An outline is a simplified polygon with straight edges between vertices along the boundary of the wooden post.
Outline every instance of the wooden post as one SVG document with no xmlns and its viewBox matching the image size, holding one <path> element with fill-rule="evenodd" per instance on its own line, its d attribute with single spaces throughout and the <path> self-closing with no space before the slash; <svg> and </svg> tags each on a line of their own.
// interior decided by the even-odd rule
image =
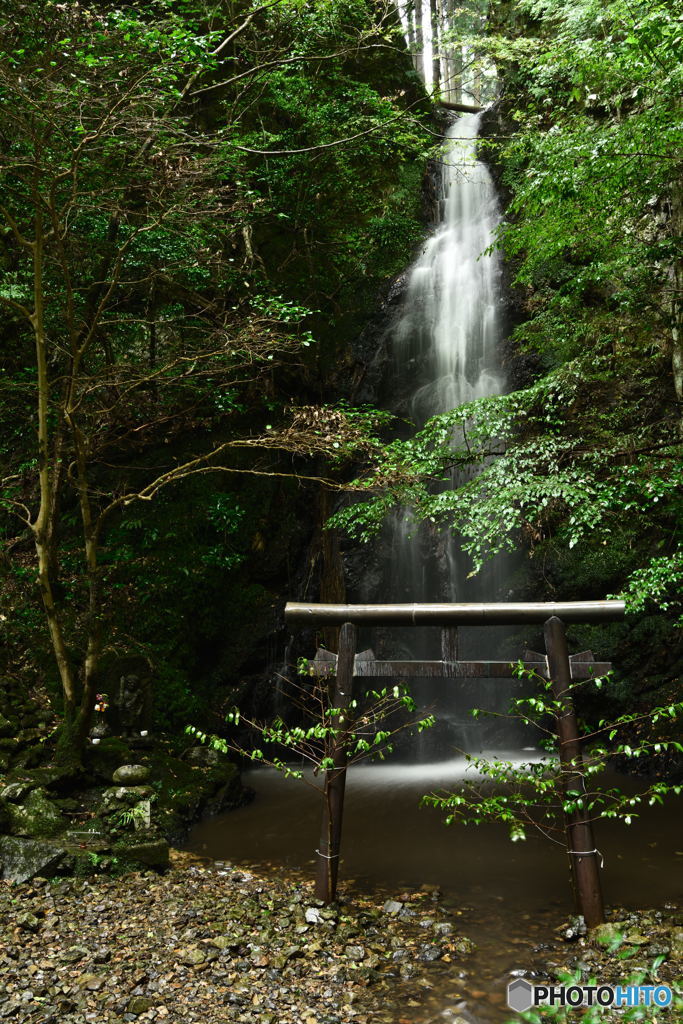
<svg viewBox="0 0 683 1024">
<path fill-rule="evenodd" d="M 330 755 L 335 763 L 325 774 L 321 830 L 319 847 L 317 853 L 319 858 L 315 889 L 316 897 L 328 904 L 334 900 L 336 895 L 341 839 L 347 763 L 347 755 L 343 732 L 346 722 L 342 712 L 332 720 L 332 724 L 343 733 L 331 743 Z M 343 712 L 349 705 L 352 695 L 356 641 L 356 627 L 348 622 L 340 627 L 337 665 L 332 702 L 333 707 Z"/>
<path fill-rule="evenodd" d="M 568 800 L 576 799 L 572 794 L 585 792 L 581 745 L 576 718 L 570 693 L 571 683 L 571 671 L 564 623 L 555 615 L 545 622 L 544 631 L 549 670 L 554 700 L 559 704 L 556 715 L 563 797 Z M 590 929 L 605 921 L 598 863 L 598 852 L 595 847 L 592 826 L 585 810 L 579 809 L 565 816 L 568 851 L 578 909 Z"/>
</svg>

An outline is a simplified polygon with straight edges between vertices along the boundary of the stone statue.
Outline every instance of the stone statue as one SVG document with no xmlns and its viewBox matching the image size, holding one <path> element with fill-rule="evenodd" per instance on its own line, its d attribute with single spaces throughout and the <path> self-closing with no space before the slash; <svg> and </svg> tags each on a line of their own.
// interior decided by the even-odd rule
<svg viewBox="0 0 683 1024">
<path fill-rule="evenodd" d="M 102 668 L 100 686 L 94 706 L 94 723 L 90 735 L 95 742 L 109 735 L 119 736 L 142 746 L 149 742 L 146 738 L 151 726 L 153 703 L 152 666 L 146 658 L 136 655 L 111 658 Z"/>
<path fill-rule="evenodd" d="M 137 737 L 149 731 L 152 706 L 152 694 L 151 679 L 134 673 L 120 675 L 117 699 L 118 723 L 120 735 L 126 738 Z"/>
</svg>

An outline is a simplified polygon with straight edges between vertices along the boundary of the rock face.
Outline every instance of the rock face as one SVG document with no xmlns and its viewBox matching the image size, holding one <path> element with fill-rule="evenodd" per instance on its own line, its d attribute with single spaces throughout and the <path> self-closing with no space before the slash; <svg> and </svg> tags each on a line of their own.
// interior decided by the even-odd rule
<svg viewBox="0 0 683 1024">
<path fill-rule="evenodd" d="M 113 773 L 112 780 L 115 784 L 126 786 L 142 786 L 149 780 L 150 774 L 150 769 L 143 765 L 136 764 L 134 765 L 122 765 Z"/>
<path fill-rule="evenodd" d="M 5 880 L 16 882 L 24 882 L 40 874 L 49 875 L 66 854 L 65 850 L 55 845 L 31 839 L 5 836 L 0 836 L 0 853 L 1 877 Z"/>
</svg>

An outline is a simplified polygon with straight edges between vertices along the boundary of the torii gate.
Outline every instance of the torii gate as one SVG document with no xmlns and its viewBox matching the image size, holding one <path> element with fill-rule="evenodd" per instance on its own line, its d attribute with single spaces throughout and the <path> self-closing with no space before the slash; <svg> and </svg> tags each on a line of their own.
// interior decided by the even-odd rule
<svg viewBox="0 0 683 1024">
<path fill-rule="evenodd" d="M 591 651 L 569 656 L 565 628 L 567 622 L 596 622 L 619 621 L 625 617 L 625 604 L 618 600 L 572 602 L 356 605 L 287 603 L 284 617 L 289 626 L 340 627 L 338 655 L 319 649 L 313 663 L 317 674 L 335 676 L 334 708 L 344 710 L 352 698 L 353 678 L 514 678 L 513 664 L 506 661 L 459 661 L 457 629 L 461 625 L 476 626 L 544 623 L 546 654 L 526 651 L 523 666 L 552 681 L 553 696 L 558 706 L 556 722 L 564 791 L 585 789 L 581 742 L 570 693 L 571 681 L 602 675 L 611 670 L 611 663 L 595 661 Z M 566 815 L 567 847 L 577 905 L 589 928 L 604 922 L 604 910 L 592 824 L 584 812 L 578 810 Z M 347 758 L 343 744 L 338 744 L 333 752 L 334 768 L 327 772 L 328 799 L 324 801 L 315 895 L 328 902 L 335 898 L 340 850 Z M 390 626 L 433 626 L 442 628 L 442 658 L 438 661 L 378 661 L 371 650 L 356 654 L 356 627 L 361 625 Z"/>
</svg>

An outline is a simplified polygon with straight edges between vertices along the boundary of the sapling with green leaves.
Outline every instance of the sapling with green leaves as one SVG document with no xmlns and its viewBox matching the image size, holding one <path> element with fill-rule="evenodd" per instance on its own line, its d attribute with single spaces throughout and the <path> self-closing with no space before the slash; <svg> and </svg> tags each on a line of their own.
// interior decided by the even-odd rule
<svg viewBox="0 0 683 1024">
<path fill-rule="evenodd" d="M 283 677 L 283 697 L 291 713 L 290 721 L 279 715 L 270 721 L 259 721 L 242 715 L 238 707 L 229 712 L 226 720 L 234 728 L 246 729 L 258 738 L 256 745 L 241 739 L 238 733 L 226 738 L 208 734 L 191 725 L 185 731 L 223 753 L 235 753 L 257 764 L 274 768 L 285 777 L 302 781 L 323 795 L 324 819 L 329 823 L 334 819 L 330 804 L 334 787 L 345 775 L 347 768 L 364 760 L 382 760 L 392 752 L 394 739 L 398 734 L 411 729 L 421 732 L 434 724 L 434 716 L 420 713 L 406 686 L 397 684 L 377 690 L 371 689 L 349 701 L 345 708 L 335 706 L 335 676 L 327 662 L 325 668 L 315 662 L 301 659 L 298 666 L 300 681 Z M 323 897 L 329 903 L 335 898 L 336 872 L 325 872 L 326 883 Z M 332 840 L 327 840 L 327 850 L 332 850 Z"/>
<path fill-rule="evenodd" d="M 424 804 L 446 812 L 445 822 L 477 825 L 489 822 L 505 823 L 512 841 L 524 840 L 531 829 L 566 849 L 565 821 L 578 810 L 586 820 L 617 819 L 630 826 L 643 806 L 661 804 L 666 797 L 680 795 L 683 786 L 658 779 L 636 793 L 626 792 L 614 784 L 601 785 L 601 777 L 618 761 L 633 768 L 637 762 L 677 752 L 683 754 L 683 745 L 669 734 L 668 728 L 676 723 L 683 712 L 683 701 L 598 721 L 598 726 L 584 733 L 582 759 L 568 766 L 560 763 L 553 721 L 564 706 L 553 697 L 552 682 L 527 669 L 519 662 L 516 675 L 533 680 L 534 694 L 512 700 L 508 715 L 537 730 L 540 735 L 538 744 L 546 753 L 540 760 L 521 763 L 483 756 L 465 755 L 473 772 L 458 792 L 431 793 L 423 798 Z M 606 680 L 595 678 L 571 683 L 570 695 L 586 688 L 602 689 Z M 569 788 L 565 785 L 567 772 L 583 782 L 579 787 Z M 473 708 L 473 717 L 497 714 Z M 649 725 L 646 737 L 638 735 L 645 722 Z"/>
</svg>

